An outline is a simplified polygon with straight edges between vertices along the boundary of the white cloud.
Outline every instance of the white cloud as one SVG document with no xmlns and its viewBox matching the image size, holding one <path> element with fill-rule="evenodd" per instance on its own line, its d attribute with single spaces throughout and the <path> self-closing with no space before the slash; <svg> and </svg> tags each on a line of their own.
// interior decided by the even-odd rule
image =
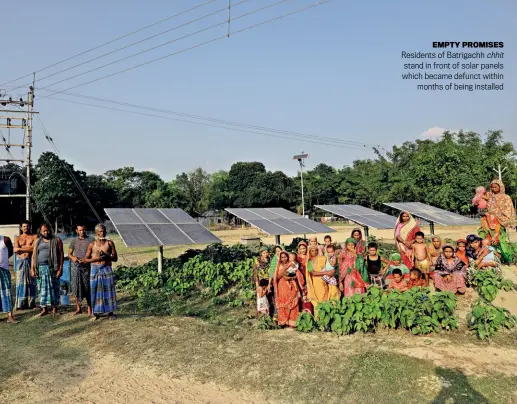
<svg viewBox="0 0 517 404">
<path fill-rule="evenodd" d="M 430 139 L 428 138 L 434 139 L 438 139 L 442 137 L 443 133 L 444 132 L 448 130 L 451 131 L 450 129 L 441 128 L 436 126 L 428 129 L 421 134 L 420 137 Z"/>
</svg>

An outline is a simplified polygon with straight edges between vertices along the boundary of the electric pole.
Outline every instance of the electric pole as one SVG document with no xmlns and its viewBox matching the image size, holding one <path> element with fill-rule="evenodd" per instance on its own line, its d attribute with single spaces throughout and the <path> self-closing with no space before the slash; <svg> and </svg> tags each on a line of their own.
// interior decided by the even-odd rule
<svg viewBox="0 0 517 404">
<path fill-rule="evenodd" d="M 4 146 L 9 155 L 6 159 L 0 159 L 0 162 L 12 163 L 25 163 L 26 173 L 25 183 L 26 185 L 26 194 L 0 194 L 0 197 L 24 197 L 26 201 L 26 219 L 30 221 L 30 203 L 31 181 L 30 182 L 32 135 L 33 115 L 38 113 L 33 111 L 34 103 L 34 85 L 29 88 L 26 100 L 22 98 L 14 100 L 6 95 L 0 98 L 0 107 L 12 107 L 12 109 L 0 109 L 0 129 L 5 128 L 9 134 L 7 140 L 2 133 L 3 144 L 0 146 Z M 24 141 L 17 143 L 12 143 L 10 134 L 11 129 L 22 129 L 24 132 Z M 17 158 L 10 151 L 12 147 L 18 147 L 23 151 L 25 148 L 25 159 Z"/>
<path fill-rule="evenodd" d="M 502 180 L 502 174 L 505 170 L 506 172 L 507 167 L 501 167 L 501 163 L 500 165 L 499 163 L 497 169 L 495 168 L 492 169 L 498 174 L 498 178 L 501 182 Z"/>
<path fill-rule="evenodd" d="M 304 154 L 303 150 L 300 155 L 297 155 L 293 156 L 293 160 L 298 160 L 298 161 L 300 165 L 301 183 L 301 187 L 302 207 L 302 216 L 305 217 L 305 210 L 304 195 L 303 174 L 303 168 L 305 167 L 304 160 L 308 158 L 309 156 L 308 154 Z"/>
</svg>

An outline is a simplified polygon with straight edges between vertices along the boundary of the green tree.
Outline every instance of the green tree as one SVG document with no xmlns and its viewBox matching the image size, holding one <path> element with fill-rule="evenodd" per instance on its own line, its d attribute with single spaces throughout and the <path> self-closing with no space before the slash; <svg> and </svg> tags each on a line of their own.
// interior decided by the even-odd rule
<svg viewBox="0 0 517 404">
<path fill-rule="evenodd" d="M 197 169 L 188 173 L 183 173 L 177 176 L 175 180 L 175 186 L 178 190 L 180 195 L 184 202 L 184 210 L 191 215 L 197 216 L 204 212 L 208 209 L 210 184 L 210 175 L 200 168 Z"/>
</svg>

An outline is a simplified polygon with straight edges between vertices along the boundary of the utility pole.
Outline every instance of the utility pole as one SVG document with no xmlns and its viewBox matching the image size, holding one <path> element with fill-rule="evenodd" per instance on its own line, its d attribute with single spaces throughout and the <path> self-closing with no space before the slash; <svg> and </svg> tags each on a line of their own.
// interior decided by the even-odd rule
<svg viewBox="0 0 517 404">
<path fill-rule="evenodd" d="M 31 181 L 30 182 L 32 135 L 33 115 L 38 113 L 33 111 L 34 103 L 34 85 L 29 88 L 26 101 L 21 98 L 18 100 L 13 100 L 12 97 L 6 98 L 7 94 L 0 98 L 0 107 L 14 107 L 11 109 L 4 109 L 0 110 L 0 129 L 4 128 L 8 130 L 10 134 L 11 129 L 20 129 L 24 130 L 25 138 L 25 142 L 12 143 L 10 135 L 5 139 L 3 145 L 10 156 L 4 159 L 0 159 L 0 162 L 14 162 L 25 163 L 26 173 L 25 183 L 26 183 L 26 194 L 11 194 L 7 195 L 3 194 L 0 197 L 24 197 L 26 200 L 26 219 L 30 221 L 30 203 Z M 26 152 L 25 159 L 19 159 L 14 157 L 10 151 L 11 147 L 19 147 Z M 22 110 L 24 106 L 28 107 L 26 111 Z M 15 109 L 17 106 L 19 110 Z"/>
<path fill-rule="evenodd" d="M 293 156 L 293 160 L 298 160 L 298 161 L 300 165 L 301 183 L 301 187 L 302 207 L 302 216 L 305 217 L 305 210 L 304 195 L 303 174 L 303 168 L 305 167 L 304 160 L 308 158 L 309 156 L 308 154 L 304 154 L 303 150 L 300 155 L 297 155 Z"/>
<path fill-rule="evenodd" d="M 501 167 L 501 163 L 500 165 L 499 163 L 497 169 L 495 168 L 492 169 L 498 174 L 498 178 L 501 182 L 502 180 L 502 173 L 507 170 L 507 167 Z"/>
</svg>

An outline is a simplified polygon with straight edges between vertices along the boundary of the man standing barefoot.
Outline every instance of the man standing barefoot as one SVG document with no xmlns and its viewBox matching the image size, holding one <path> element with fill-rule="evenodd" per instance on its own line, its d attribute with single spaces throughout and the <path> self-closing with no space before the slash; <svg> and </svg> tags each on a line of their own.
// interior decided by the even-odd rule
<svg viewBox="0 0 517 404">
<path fill-rule="evenodd" d="M 33 248 L 33 245 L 37 237 L 31 233 L 31 227 L 30 222 L 25 221 L 21 223 L 20 230 L 21 235 L 15 238 L 14 247 L 14 253 L 16 253 L 17 260 L 16 277 L 16 289 L 15 310 L 32 309 L 36 307 L 36 283 L 31 274 L 31 260 Z"/>
<path fill-rule="evenodd" d="M 113 320 L 117 318 L 114 312 L 117 308 L 116 301 L 116 296 L 112 266 L 112 262 L 117 262 L 118 258 L 114 243 L 106 238 L 106 226 L 99 224 L 95 227 L 96 239 L 89 245 L 86 257 L 82 262 L 87 263 L 91 263 L 90 285 L 91 289 L 92 316 L 91 320 L 94 321 L 100 317 L 100 314 L 107 313 L 108 319 Z"/>
<path fill-rule="evenodd" d="M 86 299 L 88 308 L 88 315 L 91 316 L 91 300 L 90 277 L 90 264 L 83 262 L 89 246 L 94 240 L 86 235 L 86 227 L 82 225 L 77 225 L 76 230 L 78 237 L 73 239 L 69 247 L 69 251 L 68 256 L 71 262 L 71 292 L 76 298 L 76 310 L 75 315 L 82 313 L 81 306 L 82 299 Z"/>
<path fill-rule="evenodd" d="M 7 322 L 10 323 L 18 323 L 17 322 L 13 314 L 13 306 L 11 288 L 11 275 L 9 269 L 9 259 L 13 254 L 13 246 L 9 237 L 3 236 L 0 235 L 0 312 L 4 312 L 8 314 Z"/>
<path fill-rule="evenodd" d="M 40 228 L 40 232 L 41 236 L 34 244 L 31 267 L 32 276 L 37 278 L 37 284 L 39 301 L 42 311 L 38 316 L 41 317 L 47 315 L 50 307 L 53 315 L 57 315 L 57 310 L 60 300 L 60 283 L 59 279 L 62 274 L 64 257 L 62 243 L 60 239 L 52 235 L 48 224 L 43 224 Z"/>
</svg>

